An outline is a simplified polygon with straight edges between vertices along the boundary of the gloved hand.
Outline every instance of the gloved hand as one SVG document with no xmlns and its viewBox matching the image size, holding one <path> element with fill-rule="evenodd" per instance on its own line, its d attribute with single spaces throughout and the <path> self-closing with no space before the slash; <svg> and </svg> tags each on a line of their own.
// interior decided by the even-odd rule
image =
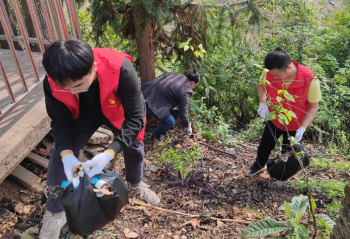
<svg viewBox="0 0 350 239">
<path fill-rule="evenodd" d="M 295 138 L 297 139 L 297 143 L 301 141 L 303 135 L 306 130 L 305 128 L 301 127 L 296 131 Z"/>
<path fill-rule="evenodd" d="M 70 154 L 66 154 L 62 159 L 63 164 L 64 168 L 64 171 L 66 175 L 67 179 L 67 181 L 72 182 L 73 180 L 73 173 L 76 167 L 82 164 L 74 155 Z"/>
<path fill-rule="evenodd" d="M 266 118 L 269 112 L 269 110 L 266 104 L 267 103 L 259 103 L 258 113 L 261 118 L 264 119 Z"/>
<path fill-rule="evenodd" d="M 107 150 L 102 153 L 98 154 L 92 158 L 92 159 L 85 162 L 82 165 L 84 169 L 84 171 L 90 178 L 97 174 L 101 173 L 102 171 L 106 166 L 115 156 L 111 151 Z"/>
<path fill-rule="evenodd" d="M 192 134 L 192 128 L 190 127 L 188 128 L 186 128 L 186 133 L 188 134 Z"/>
</svg>

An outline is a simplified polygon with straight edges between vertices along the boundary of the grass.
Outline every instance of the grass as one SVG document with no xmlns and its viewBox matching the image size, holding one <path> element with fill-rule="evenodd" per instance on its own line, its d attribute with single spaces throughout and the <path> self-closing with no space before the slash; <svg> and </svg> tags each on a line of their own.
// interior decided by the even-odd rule
<svg viewBox="0 0 350 239">
<path fill-rule="evenodd" d="M 326 158 L 323 158 L 319 159 L 313 159 L 311 163 L 311 167 L 313 168 L 320 169 L 334 169 L 338 171 L 340 173 L 344 173 L 349 171 L 350 169 L 350 162 L 342 161 L 333 162 L 333 160 L 331 159 Z"/>
</svg>

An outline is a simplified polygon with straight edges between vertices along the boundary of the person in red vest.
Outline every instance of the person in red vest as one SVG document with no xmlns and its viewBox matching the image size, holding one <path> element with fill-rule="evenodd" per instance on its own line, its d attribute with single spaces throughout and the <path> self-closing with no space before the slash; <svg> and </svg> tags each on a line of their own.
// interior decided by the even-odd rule
<svg viewBox="0 0 350 239">
<path fill-rule="evenodd" d="M 72 182 L 74 169 L 79 165 L 83 166 L 85 172 L 91 177 L 101 172 L 118 153 L 123 152 L 125 165 L 126 179 L 129 183 L 129 192 L 139 196 L 152 205 L 158 204 L 161 200 L 143 181 L 144 149 L 143 142 L 146 110 L 141 90 L 140 82 L 132 64 L 132 58 L 125 53 L 110 49 L 100 48 L 92 48 L 86 43 L 80 40 L 56 41 L 45 51 L 42 62 L 47 74 L 43 82 L 47 112 L 52 121 L 51 126 L 55 143 L 51 151 L 47 173 L 47 195 L 46 212 L 43 219 L 43 224 L 39 239 L 51 239 L 59 237 L 61 227 L 66 223 L 66 219 L 63 207 L 60 202 L 61 182 L 67 180 Z M 108 149 L 82 164 L 77 158 L 79 152 L 88 141 L 92 135 L 101 125 L 108 126 L 114 134 L 114 138 Z"/>
<path fill-rule="evenodd" d="M 291 56 L 285 51 L 277 47 L 276 49 L 268 53 L 264 62 L 266 70 L 266 85 L 258 84 L 258 91 L 260 102 L 258 112 L 261 118 L 265 119 L 270 111 L 275 111 L 273 108 L 274 105 L 282 105 L 284 109 L 294 112 L 296 116 L 292 118 L 288 125 L 280 123 L 276 114 L 276 119 L 267 122 L 262 137 L 261 142 L 258 148 L 257 156 L 254 163 L 246 172 L 248 176 L 253 176 L 263 171 L 267 167 L 265 166 L 271 152 L 275 146 L 275 141 L 272 134 L 274 134 L 277 140 L 283 133 L 283 143 L 284 147 L 290 144 L 288 137 L 287 130 L 290 136 L 294 136 L 297 142 L 301 141 L 303 134 L 314 119 L 319 108 L 319 102 L 321 98 L 320 84 L 318 80 L 313 77 L 313 71 L 291 59 Z M 281 90 L 286 90 L 289 94 L 293 96 L 295 102 L 287 99 L 281 94 Z M 271 104 L 269 109 L 266 103 L 267 96 Z M 282 101 L 277 100 L 282 97 Z"/>
</svg>

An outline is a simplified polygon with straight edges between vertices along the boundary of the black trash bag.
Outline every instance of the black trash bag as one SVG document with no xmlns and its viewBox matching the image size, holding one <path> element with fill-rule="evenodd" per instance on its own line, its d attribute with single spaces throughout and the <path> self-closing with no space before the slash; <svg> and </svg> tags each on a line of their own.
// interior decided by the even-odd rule
<svg viewBox="0 0 350 239">
<path fill-rule="evenodd" d="M 123 179 L 117 174 L 109 171 L 114 174 L 114 179 L 111 186 L 113 190 L 112 194 L 101 197 L 97 197 L 94 191 L 87 173 L 80 179 L 80 184 L 75 191 L 72 184 L 67 186 L 62 195 L 61 199 L 65 212 L 69 229 L 73 233 L 81 236 L 86 237 L 96 230 L 100 229 L 110 222 L 114 220 L 116 216 L 128 201 L 128 190 Z M 108 176 L 112 178 L 112 175 Z"/>
<path fill-rule="evenodd" d="M 291 149 L 285 149 L 282 153 L 287 160 L 285 163 L 280 157 L 278 157 L 274 159 L 269 159 L 267 162 L 267 168 L 270 175 L 270 177 L 274 178 L 281 181 L 285 181 L 292 177 L 294 175 L 301 170 L 301 167 L 298 160 L 295 157 Z M 294 149 L 298 156 L 302 162 L 304 167 L 308 166 L 310 163 L 310 159 L 307 154 L 306 152 L 301 145 L 298 144 L 293 146 Z"/>
</svg>

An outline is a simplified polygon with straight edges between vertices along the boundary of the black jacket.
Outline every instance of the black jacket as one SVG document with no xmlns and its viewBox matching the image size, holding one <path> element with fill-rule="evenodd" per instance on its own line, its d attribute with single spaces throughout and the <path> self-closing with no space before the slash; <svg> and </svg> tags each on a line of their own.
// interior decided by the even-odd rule
<svg viewBox="0 0 350 239">
<path fill-rule="evenodd" d="M 189 99 L 193 93 L 188 78 L 181 74 L 171 72 L 160 76 L 153 80 L 142 85 L 142 92 L 147 103 L 152 112 L 162 121 L 166 119 L 171 113 L 171 111 L 174 107 L 178 106 L 180 111 L 180 118 L 182 122 L 183 127 L 189 127 L 188 107 Z"/>
</svg>

